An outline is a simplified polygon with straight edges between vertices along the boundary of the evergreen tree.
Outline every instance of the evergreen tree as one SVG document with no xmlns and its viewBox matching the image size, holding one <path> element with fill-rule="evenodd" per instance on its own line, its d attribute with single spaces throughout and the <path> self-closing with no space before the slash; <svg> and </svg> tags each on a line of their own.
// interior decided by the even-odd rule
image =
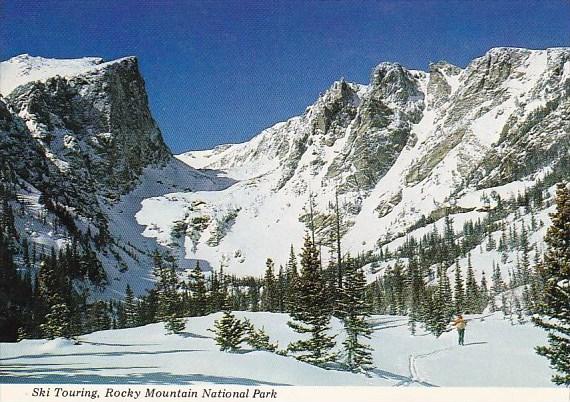
<svg viewBox="0 0 570 402">
<path fill-rule="evenodd" d="M 455 313 L 458 314 L 463 312 L 465 305 L 465 298 L 464 287 L 462 278 L 461 273 L 461 268 L 458 261 L 454 264 L 456 265 L 455 274 L 454 291 Z"/>
<path fill-rule="evenodd" d="M 370 352 L 371 348 L 362 342 L 360 338 L 365 338 L 370 339 L 372 330 L 366 320 L 370 315 L 370 306 L 366 299 L 366 279 L 363 270 L 357 266 L 354 260 L 349 257 L 345 260 L 344 269 L 344 281 L 341 292 L 340 307 L 342 319 L 347 336 L 343 344 L 346 357 L 345 364 L 350 371 L 357 372 L 367 372 L 373 368 L 372 356 Z"/>
<path fill-rule="evenodd" d="M 487 239 L 486 250 L 489 251 L 494 250 L 496 247 L 496 242 L 494 238 L 492 230 L 493 230 L 491 225 L 489 225 L 488 228 Z"/>
<path fill-rule="evenodd" d="M 342 312 L 339 308 L 339 304 L 341 297 L 341 289 L 338 285 L 338 265 L 332 260 L 328 263 L 328 267 L 321 272 L 321 279 L 323 286 L 326 298 L 326 302 L 331 308 L 332 313 L 335 317 L 342 318 Z"/>
<path fill-rule="evenodd" d="M 533 314 L 538 313 L 539 307 L 544 301 L 545 273 L 544 267 L 539 255 L 536 251 L 534 259 L 534 264 L 532 270 L 529 291 L 529 295 L 532 305 L 532 310 L 530 310 Z"/>
<path fill-rule="evenodd" d="M 521 279 L 521 284 L 528 284 L 530 281 L 531 270 L 530 267 L 529 246 L 528 241 L 528 235 L 523 225 L 523 231 L 521 234 L 521 243 L 522 257 L 520 263 L 520 271 L 519 275 Z"/>
<path fill-rule="evenodd" d="M 136 327 L 138 323 L 137 320 L 137 306 L 135 301 L 133 292 L 129 284 L 127 284 L 125 297 L 124 304 L 124 327 L 129 328 Z"/>
<path fill-rule="evenodd" d="M 221 263 L 219 272 L 212 272 L 210 277 L 210 281 L 208 303 L 210 312 L 216 312 L 224 309 L 227 301 L 228 296 L 226 279 L 225 275 L 223 271 L 224 263 Z"/>
<path fill-rule="evenodd" d="M 255 312 L 259 311 L 260 297 L 259 291 L 259 287 L 257 283 L 254 283 L 249 286 L 248 294 L 247 296 L 249 301 L 250 309 L 251 311 Z"/>
<path fill-rule="evenodd" d="M 422 306 L 421 304 L 425 297 L 425 289 L 423 280 L 416 260 L 413 257 L 408 264 L 408 281 L 410 288 L 410 296 L 409 325 L 412 334 L 415 334 L 416 328 L 416 323 L 422 320 L 421 314 Z"/>
<path fill-rule="evenodd" d="M 219 346 L 221 351 L 227 351 L 232 352 L 238 350 L 240 345 L 245 339 L 245 331 L 246 329 L 243 322 L 235 317 L 230 310 L 228 305 L 226 308 L 221 319 L 214 322 L 214 330 L 210 330 L 215 333 L 215 343 Z"/>
<path fill-rule="evenodd" d="M 164 266 L 164 260 L 157 250 L 153 257 L 154 261 L 154 274 L 157 279 L 156 288 L 158 301 L 157 318 L 161 321 L 165 321 L 165 328 L 168 333 L 179 333 L 185 328 L 185 322 L 182 316 L 181 305 L 182 307 L 181 299 L 178 292 L 179 286 L 179 282 L 177 277 L 173 260 L 169 266 Z"/>
<path fill-rule="evenodd" d="M 440 266 L 438 270 L 438 282 L 436 290 L 427 295 L 427 311 L 428 313 L 424 320 L 426 325 L 426 329 L 438 337 L 444 332 L 452 316 L 454 311 L 451 287 L 450 282 L 444 267 Z"/>
<path fill-rule="evenodd" d="M 272 259 L 268 258 L 266 262 L 266 269 L 265 273 L 263 291 L 261 299 L 261 307 L 262 311 L 274 312 L 277 311 L 278 303 L 278 299 L 276 282 L 274 274 L 274 264 Z"/>
<path fill-rule="evenodd" d="M 454 311 L 453 302 L 453 295 L 450 280 L 444 267 L 441 267 L 441 275 L 440 286 L 438 290 L 441 299 L 446 308 L 445 312 L 446 324 L 452 316 Z"/>
<path fill-rule="evenodd" d="M 466 280 L 465 287 L 465 309 L 467 313 L 475 313 L 479 312 L 479 291 L 474 274 L 473 268 L 470 255 L 468 255 L 468 263 Z"/>
<path fill-rule="evenodd" d="M 403 268 L 402 264 L 398 261 L 394 266 L 390 280 L 393 294 L 394 310 L 396 315 L 406 315 L 406 299 L 407 294 L 404 281 Z"/>
<path fill-rule="evenodd" d="M 386 314 L 386 304 L 385 300 L 386 300 L 384 293 L 385 293 L 383 283 L 383 279 L 379 277 L 371 284 L 369 288 L 369 292 L 370 298 L 369 303 L 371 303 L 373 307 L 373 311 L 377 314 Z"/>
<path fill-rule="evenodd" d="M 525 322 L 523 309 L 521 304 L 519 298 L 515 296 L 513 306 L 514 304 L 514 311 L 516 312 L 517 318 L 517 322 L 520 324 L 524 324 Z"/>
<path fill-rule="evenodd" d="M 114 316 L 115 316 L 113 328 L 122 329 L 126 328 L 127 327 L 126 323 L 126 319 L 124 306 L 124 302 L 122 303 L 117 302 L 114 308 Z"/>
<path fill-rule="evenodd" d="M 264 330 L 264 328 L 256 329 L 251 322 L 246 318 L 244 323 L 245 333 L 245 342 L 256 350 L 275 352 L 277 349 L 278 345 L 271 343 L 269 337 Z"/>
<path fill-rule="evenodd" d="M 207 304 L 206 283 L 205 278 L 198 261 L 197 261 L 194 269 L 190 272 L 189 277 L 188 289 L 191 293 L 191 299 L 190 314 L 193 316 L 203 316 L 207 314 Z"/>
<path fill-rule="evenodd" d="M 497 250 L 502 253 L 506 253 L 508 250 L 508 240 L 506 228 L 506 224 L 503 222 L 501 225 L 501 236 L 499 242 L 499 244 Z"/>
<path fill-rule="evenodd" d="M 53 339 L 59 337 L 64 337 L 69 338 L 71 335 L 69 319 L 69 309 L 65 303 L 59 303 L 51 306 L 48 313 L 45 317 L 45 322 L 39 326 L 42 333 L 46 338 Z"/>
<path fill-rule="evenodd" d="M 291 313 L 292 320 L 287 324 L 300 334 L 310 334 L 310 338 L 291 343 L 288 347 L 297 359 L 318 366 L 325 366 L 336 359 L 336 354 L 331 351 L 335 344 L 333 336 L 327 336 L 331 313 L 330 307 L 326 305 L 326 295 L 321 276 L 319 254 L 311 238 L 307 234 L 301 256 L 301 273 L 296 291 L 297 302 L 295 304 L 295 308 Z"/>
<path fill-rule="evenodd" d="M 296 294 L 295 294 L 298 282 L 297 262 L 293 246 L 292 244 L 290 248 L 290 253 L 288 261 L 286 265 L 286 278 L 287 286 L 285 295 L 284 295 L 287 311 L 291 311 L 294 310 L 296 301 Z"/>
<path fill-rule="evenodd" d="M 480 288 L 479 299 L 479 312 L 483 312 L 487 306 L 489 302 L 489 292 L 485 271 L 483 271 L 482 274 L 481 284 Z"/>
<path fill-rule="evenodd" d="M 343 283 L 343 266 L 342 262 L 341 241 L 341 218 L 339 210 L 338 193 L 338 189 L 335 189 L 335 241 L 336 239 L 337 265 L 336 269 L 337 271 L 337 288 L 341 290 Z"/>
<path fill-rule="evenodd" d="M 509 303 L 507 300 L 506 295 L 507 294 L 503 293 L 501 295 L 501 310 L 503 314 L 503 318 L 505 318 L 511 314 L 511 308 Z"/>
<path fill-rule="evenodd" d="M 87 327 L 91 333 L 92 332 L 111 329 L 112 327 L 112 322 L 109 313 L 108 304 L 104 301 L 97 301 L 89 306 L 88 311 Z"/>
<path fill-rule="evenodd" d="M 544 299 L 539 308 L 541 316 L 534 319 L 535 324 L 546 330 L 548 334 L 548 346 L 537 347 L 537 353 L 548 358 L 552 367 L 558 372 L 552 379 L 554 383 L 559 384 L 570 385 L 570 250 L 570 192 L 565 184 L 560 183 L 557 187 L 556 196 L 556 212 L 551 215 L 552 224 L 548 229 L 545 239 L 547 249 L 544 259 L 543 275 L 545 278 Z"/>
<path fill-rule="evenodd" d="M 531 295 L 530 290 L 528 285 L 525 285 L 523 289 L 522 300 L 522 308 L 528 312 L 530 313 L 534 311 L 535 311 L 534 304 L 531 298 Z"/>
<path fill-rule="evenodd" d="M 143 296 L 137 306 L 137 319 L 138 325 L 145 325 L 157 322 L 158 302 L 158 298 L 156 289 L 152 288 L 144 298 Z"/>
<path fill-rule="evenodd" d="M 448 215 L 446 215 L 444 223 L 445 227 L 444 228 L 443 256 L 443 260 L 449 265 L 453 263 L 455 256 L 456 244 L 454 227 L 453 226 L 453 219 Z"/>
<path fill-rule="evenodd" d="M 277 312 L 285 312 L 287 309 L 285 300 L 288 286 L 286 274 L 282 265 L 281 265 L 278 273 L 277 282 Z"/>
</svg>

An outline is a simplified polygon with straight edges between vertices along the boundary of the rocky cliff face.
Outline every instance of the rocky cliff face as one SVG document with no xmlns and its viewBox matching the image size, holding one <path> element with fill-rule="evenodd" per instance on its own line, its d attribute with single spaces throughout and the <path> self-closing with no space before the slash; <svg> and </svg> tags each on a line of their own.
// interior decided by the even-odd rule
<svg viewBox="0 0 570 402">
<path fill-rule="evenodd" d="M 340 192 L 370 190 L 390 168 L 403 148 L 409 142 L 412 125 L 420 120 L 422 115 L 424 95 L 419 88 L 426 74 L 411 73 L 398 64 L 383 63 L 374 70 L 370 84 L 363 98 L 343 148 L 338 157 L 334 159 L 328 169 L 326 177 L 336 179 Z M 344 176 L 344 172 L 352 172 Z"/>
<path fill-rule="evenodd" d="M 33 81 L 16 87 L 6 98 L 18 116 L 23 119 L 32 135 L 45 151 L 47 157 L 65 174 L 72 180 L 89 185 L 90 192 L 94 191 L 113 200 L 134 187 L 145 166 L 163 164 L 169 160 L 171 154 L 162 139 L 160 131 L 150 114 L 144 83 L 135 58 L 126 58 L 110 63 L 98 64 L 91 69 L 68 77 L 57 76 L 41 81 Z"/>
</svg>

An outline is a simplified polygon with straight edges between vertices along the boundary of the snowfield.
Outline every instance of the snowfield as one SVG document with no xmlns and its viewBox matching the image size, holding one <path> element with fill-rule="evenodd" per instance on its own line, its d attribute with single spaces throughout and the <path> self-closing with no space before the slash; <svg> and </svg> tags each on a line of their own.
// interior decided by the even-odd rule
<svg viewBox="0 0 570 402">
<path fill-rule="evenodd" d="M 457 336 L 455 331 L 446 332 L 439 339 L 419 331 L 415 337 L 409 333 L 406 317 L 392 316 L 372 316 L 370 320 L 374 329 L 370 342 L 376 367 L 369 377 L 342 371 L 321 369 L 274 353 L 250 350 L 246 345 L 239 353 L 220 352 L 213 339 L 213 321 L 220 318 L 221 312 L 204 317 L 187 318 L 186 328 L 180 335 L 165 335 L 164 325 L 160 323 L 137 328 L 103 331 L 81 336 L 78 346 L 71 340 L 25 340 L 18 343 L 0 343 L 0 383 L 138 384 L 232 384 L 237 385 L 366 386 L 427 387 L 450 386 L 475 387 L 555 387 L 550 381 L 552 373 L 545 359 L 535 354 L 533 348 L 546 342 L 545 332 L 531 324 L 513 325 L 500 314 L 467 316 L 469 320 L 464 347 L 456 346 Z M 258 329 L 262 326 L 281 350 L 298 336 L 287 326 L 288 314 L 236 312 L 238 318 L 248 317 Z M 341 344 L 343 338 L 340 321 L 332 320 L 332 331 L 337 334 L 337 344 Z"/>
</svg>

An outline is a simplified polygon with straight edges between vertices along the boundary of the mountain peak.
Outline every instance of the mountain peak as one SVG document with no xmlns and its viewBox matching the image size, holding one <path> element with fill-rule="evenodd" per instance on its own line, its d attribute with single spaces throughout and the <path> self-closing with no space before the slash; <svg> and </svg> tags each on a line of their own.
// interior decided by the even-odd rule
<svg viewBox="0 0 570 402">
<path fill-rule="evenodd" d="M 39 56 L 33 56 L 27 53 L 24 53 L 4 61 L 0 62 L 0 93 L 6 96 L 10 94 L 16 87 L 35 81 L 43 81 L 55 76 L 62 76 L 69 77 L 78 75 L 95 70 L 104 68 L 111 65 L 125 61 L 134 61 L 136 64 L 136 57 L 130 56 L 106 62 L 102 57 L 86 57 L 74 59 L 65 59 L 47 58 Z"/>
</svg>

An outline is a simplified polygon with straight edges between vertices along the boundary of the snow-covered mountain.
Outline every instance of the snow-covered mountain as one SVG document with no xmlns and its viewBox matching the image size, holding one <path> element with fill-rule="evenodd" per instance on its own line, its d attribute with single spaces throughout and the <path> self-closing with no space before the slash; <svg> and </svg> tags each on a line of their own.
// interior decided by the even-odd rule
<svg viewBox="0 0 570 402">
<path fill-rule="evenodd" d="M 15 212 L 15 224 L 20 246 L 27 242 L 38 257 L 50 253 L 51 248 L 60 249 L 70 244 L 80 244 L 83 253 L 95 252 L 106 273 L 106 295 L 121 294 L 129 281 L 140 294 L 152 285 L 150 253 L 158 247 L 154 241 L 141 236 L 142 230 L 133 217 L 144 198 L 179 191 L 193 191 L 197 189 L 217 190 L 228 186 L 233 181 L 218 178 L 212 173 L 202 173 L 173 158 L 149 109 L 144 81 L 139 71 L 136 58 L 132 57 L 106 62 L 101 59 L 58 60 L 22 55 L 0 63 L 0 146 L 2 183 L 5 187 L 9 203 Z"/>
<path fill-rule="evenodd" d="M 483 219 L 496 205 L 499 196 L 504 200 L 523 192 L 555 171 L 569 176 L 568 155 L 570 135 L 570 47 L 540 50 L 494 48 L 462 69 L 445 62 L 432 63 L 427 72 L 409 70 L 397 63 L 381 63 L 373 72 L 368 86 L 338 81 L 301 115 L 267 129 L 246 143 L 220 146 L 212 150 L 185 153 L 177 157 L 192 167 L 221 170 L 239 182 L 222 192 L 202 192 L 171 195 L 176 201 L 162 197 L 145 200 L 136 220 L 147 227 L 145 234 L 164 244 L 171 242 L 172 229 L 185 222 L 186 240 L 175 245 L 185 250 L 186 255 L 215 262 L 223 258 L 231 271 L 238 273 L 261 273 L 266 257 L 272 257 L 282 264 L 286 261 L 290 243 L 298 246 L 307 226 L 299 219 L 308 213 L 309 194 L 314 194 L 315 213 L 329 214 L 337 191 L 343 214 L 343 247 L 352 253 L 377 251 L 382 244 L 394 249 L 414 230 L 419 234 L 431 229 L 430 221 L 442 228 L 444 215 L 451 214 L 458 231 L 467 219 Z M 161 219 L 165 210 L 177 211 L 176 219 L 169 221 Z M 548 224 L 548 216 L 545 212 L 539 219 Z M 482 262 L 487 256 L 473 256 Z M 514 223 L 514 215 L 505 221 Z"/>
<path fill-rule="evenodd" d="M 17 232 L 45 253 L 81 238 L 85 248 L 95 252 L 107 274 L 106 290 L 92 290 L 99 295 L 121 297 L 128 282 L 139 294 L 152 283 L 151 251 L 158 247 L 170 250 L 185 270 L 201 259 L 203 267 L 224 265 L 226 270 L 237 275 L 262 274 L 268 256 L 284 265 L 292 243 L 299 250 L 308 224 L 310 194 L 324 261 L 331 255 L 330 222 L 337 193 L 342 217 L 342 251 L 354 254 L 395 248 L 411 236 L 419 236 L 444 225 L 444 216 L 450 215 L 458 232 L 465 221 L 487 218 L 500 203 L 554 177 L 569 177 L 570 109 L 570 47 L 539 50 L 496 48 L 462 68 L 443 62 L 431 64 L 427 72 L 410 70 L 396 63 L 382 63 L 374 69 L 368 85 L 337 81 L 300 115 L 269 128 L 245 143 L 220 146 L 208 151 L 192 151 L 173 158 L 149 110 L 144 81 L 133 56 L 107 62 L 97 58 L 58 60 L 22 55 L 0 63 L 0 146 L 2 181 L 12 189 Z M 514 210 L 502 220 L 508 225 L 530 225 L 531 219 L 539 221 L 530 234 L 534 253 L 540 252 L 550 206 L 548 202 L 535 216 Z M 502 256 L 495 250 L 487 250 L 486 241 L 471 254 L 479 275 Z M 512 252 L 503 266 L 505 275 L 518 256 Z M 64 224 L 65 212 L 71 214 L 73 225 Z M 373 277 L 382 266 L 368 266 Z"/>
</svg>

